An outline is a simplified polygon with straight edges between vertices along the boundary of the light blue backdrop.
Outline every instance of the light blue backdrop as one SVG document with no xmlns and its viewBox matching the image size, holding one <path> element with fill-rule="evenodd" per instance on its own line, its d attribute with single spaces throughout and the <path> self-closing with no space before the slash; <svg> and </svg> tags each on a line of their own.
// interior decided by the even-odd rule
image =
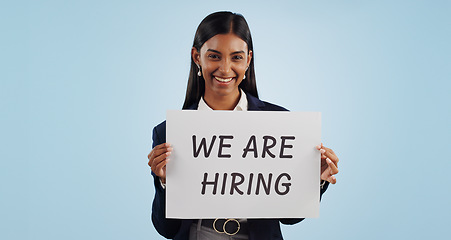
<svg viewBox="0 0 451 240">
<path fill-rule="evenodd" d="M 17 1 L 0 6 L 2 37 L 1 52 L 2 162 L 0 239 L 163 239 L 155 231 L 149 217 L 154 191 L 146 157 L 151 148 L 151 129 L 165 118 L 166 109 L 181 109 L 187 80 L 191 46 L 196 27 L 205 16 L 214 11 L 229 10 L 243 14 L 250 25 L 255 46 L 254 52 L 259 92 L 262 99 L 273 102 L 295 111 L 321 111 L 323 115 L 323 143 L 335 150 L 340 158 L 338 184 L 330 188 L 323 198 L 320 219 L 309 219 L 298 225 L 282 227 L 285 239 L 436 239 L 448 235 L 451 197 L 449 184 L 450 158 L 451 2 L 447 1 L 128 1 Z"/>
</svg>

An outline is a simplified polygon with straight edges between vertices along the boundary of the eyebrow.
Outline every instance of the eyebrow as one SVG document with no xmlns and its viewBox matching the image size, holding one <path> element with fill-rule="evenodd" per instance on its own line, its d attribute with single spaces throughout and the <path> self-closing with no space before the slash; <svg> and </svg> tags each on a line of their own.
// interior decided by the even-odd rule
<svg viewBox="0 0 451 240">
<path fill-rule="evenodd" d="M 212 49 L 208 49 L 207 51 L 216 52 L 214 53 L 222 54 L 222 53 L 216 50 Z M 236 51 L 231 53 L 231 55 L 235 54 L 244 53 L 245 53 L 245 52 L 241 50 L 242 51 Z"/>
</svg>

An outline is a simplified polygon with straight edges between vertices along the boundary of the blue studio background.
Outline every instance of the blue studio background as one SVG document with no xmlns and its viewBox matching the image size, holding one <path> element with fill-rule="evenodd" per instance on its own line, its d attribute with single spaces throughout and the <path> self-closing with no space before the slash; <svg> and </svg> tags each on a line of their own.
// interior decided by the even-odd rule
<svg viewBox="0 0 451 240">
<path fill-rule="evenodd" d="M 184 99 L 190 60 L 190 50 L 196 28 L 202 19 L 211 12 L 226 10 L 241 13 L 246 17 L 253 35 L 257 81 L 261 99 L 276 103 L 294 111 L 322 111 L 322 138 L 325 145 L 334 149 L 340 158 L 338 183 L 330 187 L 322 201 L 320 218 L 307 220 L 294 226 L 283 226 L 285 239 L 437 239 L 448 235 L 451 195 L 449 188 L 451 115 L 450 105 L 451 55 L 451 1 L 350 1 L 134 1 L 5 1 L 0 8 L 1 46 L 2 165 L 0 239 L 161 239 L 150 221 L 151 202 L 154 192 L 146 155 L 151 149 L 151 129 L 165 119 L 166 109 L 180 109 Z"/>
</svg>

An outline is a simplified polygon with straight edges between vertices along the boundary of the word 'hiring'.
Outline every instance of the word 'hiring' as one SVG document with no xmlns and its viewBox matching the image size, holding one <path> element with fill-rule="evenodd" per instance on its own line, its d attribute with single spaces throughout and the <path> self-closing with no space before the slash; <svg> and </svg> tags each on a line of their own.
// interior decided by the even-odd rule
<svg viewBox="0 0 451 240">
<path fill-rule="evenodd" d="M 236 192 L 242 196 L 246 190 L 247 195 L 251 195 L 253 192 L 252 190 L 255 183 L 255 195 L 260 195 L 260 189 L 262 189 L 266 195 L 270 194 L 272 185 L 273 173 L 269 173 L 267 177 L 261 173 L 256 176 L 256 180 L 254 182 L 254 174 L 250 172 L 249 177 L 246 178 L 244 174 L 236 172 L 230 174 L 231 179 L 229 184 L 228 183 L 228 174 L 224 172 L 222 179 L 222 187 L 219 178 L 219 173 L 214 173 L 214 179 L 208 179 L 208 173 L 204 173 L 203 181 L 201 183 L 202 187 L 201 194 L 205 196 L 207 185 L 211 186 L 212 194 L 216 196 L 219 185 L 221 188 L 220 194 L 222 195 L 226 194 L 226 189 L 231 191 L 227 191 L 231 196 Z M 290 184 L 291 176 L 287 173 L 282 173 L 277 176 L 274 182 L 274 190 L 276 194 L 281 195 L 286 195 L 290 190 L 291 182 Z M 227 188 L 227 184 L 231 187 Z M 242 184 L 246 182 L 247 180 L 247 184 Z"/>
</svg>

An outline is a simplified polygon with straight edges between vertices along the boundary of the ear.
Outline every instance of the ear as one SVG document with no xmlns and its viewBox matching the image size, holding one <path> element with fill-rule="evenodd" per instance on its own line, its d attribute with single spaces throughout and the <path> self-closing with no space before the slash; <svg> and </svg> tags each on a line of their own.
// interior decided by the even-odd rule
<svg viewBox="0 0 451 240">
<path fill-rule="evenodd" d="M 247 66 L 249 66 L 252 58 L 253 54 L 252 50 L 249 50 L 247 64 Z"/>
<path fill-rule="evenodd" d="M 195 47 L 192 47 L 191 53 L 193 61 L 198 65 L 200 65 L 200 54 Z"/>
</svg>

